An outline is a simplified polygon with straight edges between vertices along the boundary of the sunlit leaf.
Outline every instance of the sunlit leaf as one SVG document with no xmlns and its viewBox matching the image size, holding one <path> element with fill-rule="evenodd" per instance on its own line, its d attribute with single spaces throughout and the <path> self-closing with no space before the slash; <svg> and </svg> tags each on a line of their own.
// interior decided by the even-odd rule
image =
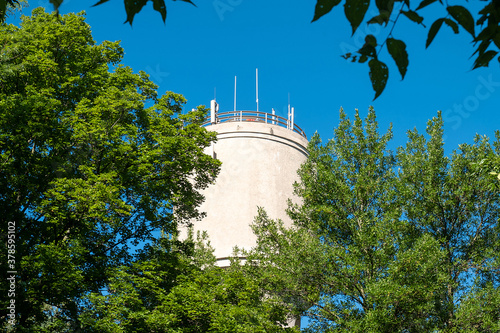
<svg viewBox="0 0 500 333">
<path fill-rule="evenodd" d="M 353 35 L 363 20 L 367 10 L 369 6 L 370 0 L 347 0 L 344 6 L 344 10 L 346 17 L 350 23 L 352 28 L 352 33 Z"/>
<path fill-rule="evenodd" d="M 474 37 L 475 35 L 474 27 L 475 23 L 474 19 L 470 13 L 465 7 L 461 6 L 448 6 L 447 9 L 448 13 L 468 32 Z"/>
<path fill-rule="evenodd" d="M 428 48 L 430 44 L 431 44 L 437 33 L 441 27 L 444 21 L 444 20 L 442 17 L 441 19 L 437 19 L 431 26 L 429 30 L 427 39 L 426 44 L 426 48 Z"/>
<path fill-rule="evenodd" d="M 408 58 L 408 54 L 406 50 L 406 45 L 403 41 L 392 38 L 388 38 L 386 42 L 388 51 L 394 60 L 403 79 L 404 79 L 407 69 L 409 62 Z"/>
<path fill-rule="evenodd" d="M 369 75 L 375 94 L 374 101 L 383 91 L 387 83 L 388 79 L 388 67 L 382 62 L 376 59 L 371 59 L 368 64 L 370 69 Z"/>
<path fill-rule="evenodd" d="M 340 0 L 318 0 L 315 7 L 315 12 L 312 21 L 313 22 L 317 20 L 324 15 L 331 11 L 333 7 L 334 7 L 340 3 Z"/>
</svg>

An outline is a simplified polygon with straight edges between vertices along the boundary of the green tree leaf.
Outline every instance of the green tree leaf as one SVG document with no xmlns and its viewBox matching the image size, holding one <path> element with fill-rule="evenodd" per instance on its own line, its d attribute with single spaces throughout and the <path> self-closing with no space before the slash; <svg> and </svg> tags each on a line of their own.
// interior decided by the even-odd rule
<svg viewBox="0 0 500 333">
<path fill-rule="evenodd" d="M 416 9 L 417 10 L 419 10 L 439 0 L 423 0 Z"/>
<path fill-rule="evenodd" d="M 143 71 L 136 75 L 130 68 L 120 64 L 124 52 L 119 43 L 107 41 L 96 43 L 82 14 L 52 15 L 37 7 L 31 17 L 22 16 L 21 26 L 0 25 L 0 44 L 2 48 L 0 67 L 0 154 L 2 161 L 0 168 L 0 205 L 4 219 L 16 222 L 17 269 L 19 276 L 16 292 L 17 329 L 32 332 L 79 331 L 78 317 L 84 305 L 82 297 L 105 286 L 112 270 L 132 262 L 136 248 L 154 241 L 159 233 L 176 234 L 178 224 L 200 218 L 197 208 L 204 198 L 198 191 L 213 182 L 221 164 L 203 152 L 216 137 L 201 127 L 207 111 L 202 108 L 183 114 L 184 97 L 171 92 L 158 96 L 155 85 Z M 5 317 L 8 302 L 6 284 L 0 284 L 1 317 Z M 1 265 L 0 278 L 7 279 L 7 249 L 3 248 L 0 254 Z M 7 234 L 7 223 L 0 223 L 0 234 Z M 48 327 L 64 323 L 64 330 Z"/>
<path fill-rule="evenodd" d="M 89 297 L 88 306 L 79 317 L 85 331 L 132 333 L 137 332 L 257 332 L 298 332 L 297 328 L 285 327 L 289 308 L 274 295 L 266 295 L 261 287 L 261 278 L 252 277 L 237 259 L 233 259 L 231 266 L 224 269 L 216 266 L 212 248 L 205 245 L 202 237 L 195 242 L 191 238 L 183 243 L 160 238 L 160 246 L 152 247 L 144 256 L 148 259 L 135 262 L 131 267 L 123 266 L 113 271 L 109 285 L 109 292 L 103 293 L 94 292 Z"/>
<path fill-rule="evenodd" d="M 448 18 L 444 18 L 444 23 L 446 23 L 452 29 L 455 34 L 458 34 L 459 32 L 459 28 L 457 23 L 452 20 Z"/>
<path fill-rule="evenodd" d="M 412 21 L 417 23 L 418 24 L 422 24 L 423 20 L 423 17 L 422 17 L 417 13 L 416 12 L 411 10 L 405 11 L 404 10 L 400 12 Z M 424 26 L 425 28 L 425 25 Z"/>
<path fill-rule="evenodd" d="M 382 62 L 376 59 L 371 59 L 368 64 L 370 69 L 369 74 L 373 89 L 375 91 L 375 95 L 374 100 L 383 92 L 387 83 L 388 77 L 388 69 L 386 65 Z"/>
<path fill-rule="evenodd" d="M 161 14 L 163 21 L 164 22 L 165 22 L 167 14 L 166 8 L 164 0 L 153 0 L 153 9 L 157 11 Z"/>
<path fill-rule="evenodd" d="M 406 50 L 406 44 L 402 41 L 392 38 L 388 38 L 386 42 L 388 51 L 394 60 L 403 79 L 406 73 L 409 62 L 408 59 L 408 54 Z"/>
<path fill-rule="evenodd" d="M 0 22 L 4 22 L 5 16 L 6 16 L 7 8 L 7 1 L 4 1 L 0 2 Z"/>
<path fill-rule="evenodd" d="M 49 0 L 49 2 L 53 5 L 55 10 L 56 10 L 57 13 L 60 6 L 63 2 L 63 0 Z"/>
<path fill-rule="evenodd" d="M 271 220 L 261 209 L 252 227 L 257 236 L 257 245 L 249 256 L 255 267 L 254 276 L 262 278 L 270 296 L 288 295 L 285 300 L 296 313 L 308 315 L 310 319 L 306 332 L 444 332 L 452 327 L 465 332 L 494 332 L 498 330 L 498 307 L 500 300 L 498 277 L 500 238 L 497 221 L 500 216 L 500 188 L 492 186 L 491 164 L 477 161 L 490 161 L 495 164 L 499 159 L 500 131 L 492 145 L 484 135 L 475 137 L 472 144 L 462 144 L 450 156 L 446 156 L 443 144 L 443 120 L 440 113 L 428 122 L 425 136 L 414 130 L 408 132 L 408 142 L 393 153 L 388 147 L 393 132 L 379 133 L 374 111 L 370 109 L 366 118 L 362 120 L 357 109 L 352 120 L 341 110 L 339 123 L 332 139 L 323 142 L 317 134 L 310 140 L 308 161 L 298 171 L 301 181 L 295 185 L 295 193 L 302 198 L 301 204 L 290 204 L 288 212 L 294 223 L 292 228 L 285 228 L 283 222 Z"/>
<path fill-rule="evenodd" d="M 141 11 L 143 7 L 147 4 L 148 0 L 133 0 L 135 1 L 126 0 L 125 3 L 125 9 L 127 16 L 125 23 L 127 23 L 127 22 L 131 25 L 132 25 L 135 15 Z"/>
<path fill-rule="evenodd" d="M 99 0 L 98 2 L 91 6 L 93 7 L 103 4 L 109 1 L 110 0 Z"/>
<path fill-rule="evenodd" d="M 488 66 L 490 62 L 498 53 L 498 52 L 493 50 L 489 50 L 479 55 L 475 60 L 473 69 L 475 69 L 479 67 L 488 67 Z"/>
<path fill-rule="evenodd" d="M 475 37 L 475 31 L 474 27 L 475 23 L 474 19 L 470 13 L 465 7 L 461 6 L 448 6 L 447 9 L 448 13 L 468 32 L 473 36 L 471 37 Z"/>
<path fill-rule="evenodd" d="M 371 18 L 371 19 L 367 21 L 367 24 L 378 24 L 382 25 L 383 24 L 387 25 L 387 22 L 388 24 L 390 18 L 390 14 L 389 13 L 384 11 L 380 14 Z"/>
<path fill-rule="evenodd" d="M 437 19 L 431 26 L 429 30 L 428 35 L 426 42 L 426 48 L 428 48 L 434 39 L 436 35 L 441 27 L 445 19 L 443 18 L 439 18 L 441 19 Z"/>
<path fill-rule="evenodd" d="M 328 13 L 336 6 L 340 3 L 340 0 L 318 0 L 315 7 L 315 11 L 314 16 L 312 20 L 312 22 L 316 21 L 324 15 Z"/>
<path fill-rule="evenodd" d="M 388 23 L 393 10 L 394 5 L 394 1 L 392 0 L 376 0 L 376 5 L 379 11 L 379 15 L 378 15 L 367 22 L 368 23 L 377 23 L 381 24 L 380 21 L 384 22 L 387 26 L 387 22 Z"/>
<path fill-rule="evenodd" d="M 344 10 L 346 17 L 350 23 L 352 28 L 352 33 L 353 35 L 363 20 L 366 13 L 368 9 L 370 2 L 369 0 L 346 0 L 346 2 L 344 5 Z"/>
<path fill-rule="evenodd" d="M 377 56 L 376 51 L 377 41 L 374 35 L 367 35 L 365 38 L 365 43 L 357 52 L 363 56 L 361 57 L 360 58 L 360 62 L 365 62 L 369 56 L 371 58 L 376 58 Z"/>
</svg>

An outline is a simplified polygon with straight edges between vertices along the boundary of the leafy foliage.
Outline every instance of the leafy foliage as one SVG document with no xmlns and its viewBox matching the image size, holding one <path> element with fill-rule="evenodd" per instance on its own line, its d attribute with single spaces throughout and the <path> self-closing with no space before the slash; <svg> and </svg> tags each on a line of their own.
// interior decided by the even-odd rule
<svg viewBox="0 0 500 333">
<path fill-rule="evenodd" d="M 191 241 L 180 243 L 161 239 L 161 246 L 150 248 L 145 261 L 139 261 L 131 267 L 123 267 L 115 270 L 106 293 L 92 294 L 88 299 L 89 306 L 82 315 L 82 325 L 85 332 L 233 332 L 295 332 L 296 328 L 286 328 L 287 308 L 272 298 L 264 295 L 256 279 L 248 278 L 238 262 L 234 261 L 230 267 L 223 269 L 215 265 L 215 259 L 210 248 L 205 245 L 202 238 L 195 244 Z"/>
<path fill-rule="evenodd" d="M 431 7 L 436 8 L 437 4 L 444 6 L 445 16 L 437 19 L 430 25 L 425 45 L 429 48 L 444 22 L 458 35 L 460 26 L 471 35 L 473 43 L 478 46 L 472 56 L 476 55 L 472 69 L 488 67 L 490 63 L 497 55 L 500 48 L 500 2 L 496 0 L 483 1 L 487 4 L 477 13 L 476 18 L 466 7 L 458 5 L 450 5 L 446 2 L 434 0 L 420 0 L 416 3 L 409 0 L 374 0 L 377 12 L 374 16 L 365 19 L 366 14 L 373 3 L 368 0 L 344 0 L 344 13 L 352 29 L 353 35 L 362 23 L 382 25 L 386 27 L 391 23 L 389 32 L 385 40 L 378 44 L 373 44 L 374 51 L 366 54 L 366 43 L 356 52 L 360 55 L 349 53 L 341 56 L 354 62 L 364 63 L 368 61 L 369 69 L 369 75 L 375 95 L 375 99 L 379 97 L 384 90 L 388 80 L 388 69 L 384 62 L 380 59 L 380 55 L 385 45 L 390 56 L 395 62 L 403 80 L 409 63 L 409 56 L 406 50 L 406 45 L 402 37 L 396 38 L 394 34 L 397 23 L 401 15 L 426 29 L 422 10 Z M 149 1 L 153 2 L 153 9 L 160 13 L 165 23 L 167 12 L 164 0 L 125 0 L 124 4 L 127 15 L 126 23 L 132 24 L 135 17 Z M 312 23 L 330 12 L 337 6 L 342 3 L 342 0 L 316 0 Z M 4 21 L 6 8 L 17 4 L 18 0 L 0 1 L 0 21 Z M 56 12 L 64 0 L 51 0 Z M 100 0 L 94 6 L 104 4 L 110 0 Z M 180 0 L 189 3 L 195 5 L 191 0 Z M 476 33 L 476 25 L 480 31 Z M 376 37 L 370 35 L 371 40 Z M 376 76 L 374 69 L 378 70 Z M 411 39 L 411 35 L 406 38 Z"/>
<path fill-rule="evenodd" d="M 153 4 L 153 9 L 162 15 L 161 16 L 164 23 L 167 16 L 167 12 L 166 5 L 164 0 L 124 0 L 124 5 L 127 17 L 125 23 L 132 25 L 135 15 L 138 14 L 147 3 L 151 1 Z M 0 22 L 3 22 L 5 20 L 6 14 L 8 8 L 15 8 L 19 6 L 22 2 L 26 2 L 28 0 L 0 0 Z M 59 7 L 63 4 L 64 0 L 49 0 L 57 14 L 59 14 Z M 100 0 L 92 6 L 97 6 L 105 3 L 110 0 Z M 196 6 L 191 0 L 179 0 L 181 1 L 189 3 Z"/>
<path fill-rule="evenodd" d="M 124 4 L 127 17 L 125 23 L 132 25 L 135 15 L 139 13 L 142 9 L 149 1 L 153 2 L 153 9 L 161 14 L 163 22 L 165 22 L 167 15 L 167 11 L 166 6 L 164 0 L 124 0 Z M 62 4 L 63 0 L 58 0 L 57 3 L 54 3 L 54 8 L 57 12 L 59 7 Z M 109 1 L 110 0 L 99 0 L 94 6 L 100 5 Z M 196 6 L 191 0 L 179 0 L 181 1 L 189 3 Z"/>
<path fill-rule="evenodd" d="M 497 55 L 500 47 L 500 4 L 497 0 L 485 1 L 486 5 L 479 11 L 476 20 L 467 7 L 456 5 L 450 5 L 446 2 L 431 0 L 420 0 L 414 10 L 414 4 L 409 0 L 375 0 L 378 13 L 372 17 L 366 20 L 366 24 L 377 24 L 387 26 L 390 22 L 392 23 L 387 39 L 380 44 L 373 45 L 379 49 L 369 54 L 364 53 L 365 45 L 357 52 L 362 55 L 358 60 L 357 56 L 351 53 L 345 54 L 344 58 L 362 63 L 366 62 L 366 57 L 375 60 L 374 64 L 383 63 L 378 59 L 385 44 L 389 54 L 395 62 L 403 79 L 409 62 L 407 52 L 395 52 L 394 37 L 394 31 L 401 14 L 410 20 L 426 28 L 422 14 L 422 9 L 427 8 L 432 5 L 436 7 L 438 3 L 446 9 L 446 16 L 435 20 L 430 26 L 426 43 L 426 48 L 430 46 L 443 23 L 452 28 L 455 33 L 459 33 L 459 25 L 471 35 L 473 44 L 478 45 L 473 55 L 477 55 L 472 68 L 487 67 L 492 59 Z M 364 20 L 365 14 L 370 5 L 370 1 L 368 0 L 362 4 L 351 0 L 345 0 L 345 15 L 352 27 L 353 34 Z M 373 75 L 373 69 L 370 65 L 370 78 L 375 94 L 375 100 L 384 89 L 387 81 Z M 342 1 L 329 1 L 328 11 L 316 5 L 313 21 L 317 20 L 328 13 Z M 476 34 L 476 26 L 480 28 L 480 32 Z M 404 50 L 400 45 L 397 50 Z M 394 8 L 396 3 L 400 3 L 398 7 Z M 318 4 L 326 1 L 317 1 Z M 492 46 L 495 50 L 489 49 Z"/>
<path fill-rule="evenodd" d="M 17 11 L 20 11 L 23 7 L 27 6 L 27 1 L 29 0 L 0 0 L 0 24 L 4 22 L 7 17 Z"/>
<path fill-rule="evenodd" d="M 14 221 L 16 229 L 16 269 L 7 269 L 7 242 L 2 242 L 0 275 L 5 281 L 8 270 L 17 270 L 16 309 L 18 330 L 43 332 L 41 324 L 54 319 L 54 314 L 71 328 L 76 325 L 83 295 L 97 291 L 104 286 L 112 269 L 129 263 L 132 258 L 131 248 L 151 241 L 160 230 L 168 234 L 176 234 L 177 224 L 200 217 L 196 207 L 204 198 L 197 192 L 215 179 L 220 163 L 202 152 L 216 137 L 200 126 L 206 112 L 204 108 L 183 114 L 181 109 L 186 100 L 180 95 L 169 92 L 160 97 L 145 72 L 134 74 L 130 68 L 119 65 L 124 53 L 118 42 L 95 43 L 81 13 L 58 16 L 36 9 L 31 17 L 23 17 L 20 28 L 10 25 L 0 25 L 0 110 L 0 205 L 2 209 L 1 235 L 7 236 L 7 221 Z M 7 297 L 6 284 L 1 284 L 2 324 L 4 326 Z M 171 209 L 176 206 L 175 217 Z"/>
<path fill-rule="evenodd" d="M 259 276 L 265 277 L 268 284 L 268 293 L 285 297 L 297 313 L 309 316 L 311 323 L 308 332 L 423 332 L 494 331 L 498 325 L 499 249 L 500 190 L 490 185 L 491 179 L 488 168 L 480 167 L 477 162 L 500 156 L 500 142 L 490 145 L 487 138 L 477 136 L 473 145 L 461 145 L 450 158 L 444 155 L 442 136 L 442 120 L 440 114 L 428 123 L 427 138 L 415 131 L 408 131 L 408 143 L 393 153 L 386 148 L 392 134 L 390 129 L 383 135 L 379 135 L 374 110 L 370 111 L 364 123 L 357 112 L 352 123 L 342 110 L 339 125 L 334 132 L 334 138 L 323 144 L 316 134 L 309 144 L 309 159 L 300 169 L 301 184 L 296 184 L 296 193 L 303 199 L 301 204 L 290 205 L 289 214 L 294 223 L 293 229 L 286 229 L 281 222 L 270 220 L 262 210 L 253 224 L 259 243 L 251 256 Z"/>
</svg>

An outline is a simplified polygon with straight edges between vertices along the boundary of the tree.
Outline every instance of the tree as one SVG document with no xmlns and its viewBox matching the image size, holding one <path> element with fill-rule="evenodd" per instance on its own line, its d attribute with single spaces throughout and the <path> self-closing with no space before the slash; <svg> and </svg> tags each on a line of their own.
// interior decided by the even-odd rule
<svg viewBox="0 0 500 333">
<path fill-rule="evenodd" d="M 1 255 L 1 277 L 5 282 L 8 277 L 15 279 L 15 296 L 9 296 L 9 285 L 1 284 L 2 327 L 8 326 L 7 305 L 15 301 L 15 328 L 19 331 L 42 331 L 42 324 L 55 315 L 68 323 L 68 330 L 78 326 L 78 317 L 82 306 L 81 297 L 104 287 L 113 269 L 130 263 L 133 258 L 133 249 L 154 240 L 160 230 L 167 234 L 176 234 L 178 224 L 196 219 L 201 215 L 195 208 L 204 199 L 198 191 L 213 181 L 218 173 L 220 163 L 202 152 L 216 137 L 200 126 L 206 113 L 204 108 L 183 114 L 181 109 L 186 100 L 180 95 L 168 92 L 160 97 L 145 72 L 134 74 L 130 68 L 120 65 L 123 51 L 118 42 L 95 43 L 82 14 L 51 15 L 39 8 L 33 11 L 33 17 L 22 17 L 22 26 L 0 25 L 0 157 L 0 192 L 2 248 Z"/>
<path fill-rule="evenodd" d="M 27 0 L 1 0 L 0 3 L 0 23 L 3 23 L 6 17 L 10 15 L 15 11 L 21 10 L 23 7 L 27 5 Z"/>
<path fill-rule="evenodd" d="M 451 5 L 446 2 L 434 0 L 421 0 L 412 2 L 408 0 L 377 0 L 374 4 L 368 0 L 317 0 L 314 11 L 312 22 L 316 21 L 328 13 L 342 2 L 344 3 L 344 13 L 351 26 L 353 35 L 361 24 L 377 24 L 387 29 L 387 37 L 382 40 L 378 41 L 374 35 L 366 35 L 365 43 L 359 50 L 341 55 L 347 60 L 360 63 L 367 63 L 369 68 L 369 75 L 375 95 L 375 99 L 383 92 L 389 78 L 389 70 L 382 53 L 384 48 L 394 61 L 403 80 L 409 65 L 409 57 L 406 47 L 405 40 L 410 40 L 414 36 L 398 36 L 396 26 L 400 19 L 407 19 L 417 24 L 419 28 L 428 29 L 428 34 L 425 47 L 429 47 L 442 26 L 446 25 L 457 35 L 461 28 L 471 35 L 471 41 L 475 46 L 473 69 L 489 66 L 490 62 L 497 56 L 500 46 L 500 1 L 496 0 L 484 1 L 484 6 L 476 14 L 473 10 L 475 6 L 473 2 L 462 5 Z M 147 4 L 148 0 L 135 1 L 131 0 L 124 0 L 127 18 L 126 22 L 132 24 L 134 16 Z M 431 24 L 426 23 L 423 12 L 429 8 L 442 9 L 443 15 Z M 163 21 L 167 18 L 165 0 L 152 0 L 153 8 L 161 14 Z M 366 17 L 370 6 L 375 6 L 377 14 L 372 17 Z M 51 1 L 56 12 L 64 0 Z M 7 4 L 12 6 L 18 0 L 6 0 Z M 94 6 L 102 4 L 109 0 L 100 0 Z M 195 5 L 191 0 L 182 1 Z M 0 9 L 0 22 L 3 14 Z"/>
<path fill-rule="evenodd" d="M 490 297 L 494 293 L 499 293 L 499 267 L 500 225 L 499 194 L 498 187 L 491 186 L 491 176 L 488 171 L 477 167 L 477 161 L 485 160 L 493 156 L 496 160 L 500 152 L 500 131 L 496 133 L 496 140 L 493 148 L 487 137 L 475 136 L 473 145 L 461 144 L 449 159 L 444 155 L 443 142 L 442 118 L 438 117 L 429 122 L 427 128 L 428 140 L 414 131 L 409 131 L 409 141 L 406 147 L 399 149 L 398 153 L 401 169 L 401 199 L 405 209 L 405 216 L 419 234 L 429 233 L 440 243 L 440 248 L 445 251 L 445 264 L 442 268 L 449 278 L 444 301 L 446 311 L 442 316 L 445 327 L 449 330 L 453 330 L 457 312 L 464 316 L 471 295 L 487 293 Z"/>
<path fill-rule="evenodd" d="M 295 188 L 302 201 L 301 205 L 291 205 L 289 212 L 295 226 L 291 229 L 284 228 L 281 222 L 268 219 L 261 211 L 254 224 L 258 245 L 249 257 L 259 275 L 267 278 L 268 292 L 286 296 L 297 312 L 311 317 L 310 332 L 435 332 L 495 331 L 500 321 L 498 310 L 499 284 L 500 217 L 498 188 L 488 186 L 492 179 L 487 170 L 477 167 L 477 162 L 491 154 L 500 155 L 500 132 L 493 148 L 485 137 L 477 137 L 473 145 L 462 145 L 449 158 L 444 155 L 442 136 L 442 120 L 440 114 L 428 123 L 427 139 L 415 130 L 408 132 L 409 142 L 394 153 L 385 148 L 392 135 L 390 130 L 383 135 L 379 135 L 374 112 L 370 110 L 364 125 L 357 112 L 352 123 L 341 110 L 340 123 L 334 132 L 334 138 L 323 145 L 316 134 L 310 142 L 308 160 L 299 171 L 301 181 Z"/>
<path fill-rule="evenodd" d="M 224 269 L 216 266 L 213 251 L 202 238 L 195 243 L 191 240 L 183 243 L 162 238 L 157 246 L 149 248 L 146 258 L 129 267 L 123 267 L 115 270 L 106 293 L 94 293 L 88 297 L 89 304 L 82 316 L 83 331 L 88 332 L 234 332 L 297 332 L 296 328 L 286 328 L 287 309 L 283 304 L 270 297 L 266 297 L 260 288 L 258 279 L 253 279 L 246 276 L 237 259 L 229 267 Z"/>
</svg>

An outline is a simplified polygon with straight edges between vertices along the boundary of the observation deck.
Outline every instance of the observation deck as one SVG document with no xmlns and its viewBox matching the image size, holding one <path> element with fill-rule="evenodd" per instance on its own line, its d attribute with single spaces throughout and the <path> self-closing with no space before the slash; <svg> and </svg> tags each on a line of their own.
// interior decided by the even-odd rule
<svg viewBox="0 0 500 333">
<path fill-rule="evenodd" d="M 224 123 L 233 122 L 251 122 L 275 125 L 288 129 L 298 134 L 307 140 L 307 137 L 303 129 L 301 128 L 293 122 L 293 108 L 289 115 L 288 119 L 274 114 L 274 113 L 255 111 L 231 111 L 218 113 L 216 110 L 217 106 L 212 105 L 211 110 L 211 114 L 207 118 L 203 126 L 207 126 Z"/>
</svg>

